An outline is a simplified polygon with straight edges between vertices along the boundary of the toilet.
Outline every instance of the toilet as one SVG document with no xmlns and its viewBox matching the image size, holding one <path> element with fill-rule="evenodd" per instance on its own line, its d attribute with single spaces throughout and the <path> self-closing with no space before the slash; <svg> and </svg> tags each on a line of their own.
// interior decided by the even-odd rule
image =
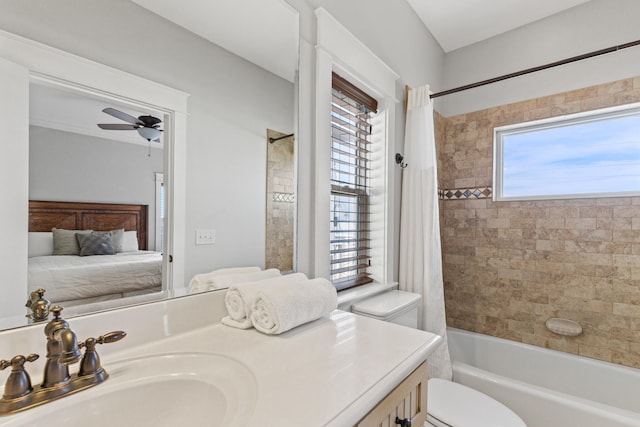
<svg viewBox="0 0 640 427">
<path fill-rule="evenodd" d="M 414 328 L 418 328 L 418 305 L 421 299 L 420 294 L 407 292 L 398 290 L 391 290 L 366 299 L 353 305 L 352 310 L 354 313 L 373 318 Z"/>
<path fill-rule="evenodd" d="M 437 378 L 433 378 L 428 380 L 427 409 L 427 426 L 444 427 L 526 427 L 525 422 L 510 409 L 496 400 L 472 388 L 450 381 Z"/>
<path fill-rule="evenodd" d="M 526 427 L 524 421 L 505 405 L 478 391 L 458 383 L 437 378 L 433 378 L 428 381 L 427 405 L 428 414 L 425 426 L 444 427 Z M 422 296 L 418 294 L 397 290 L 392 290 L 371 297 L 352 305 L 352 312 L 368 317 L 416 328 L 418 324 L 418 305 Z"/>
</svg>

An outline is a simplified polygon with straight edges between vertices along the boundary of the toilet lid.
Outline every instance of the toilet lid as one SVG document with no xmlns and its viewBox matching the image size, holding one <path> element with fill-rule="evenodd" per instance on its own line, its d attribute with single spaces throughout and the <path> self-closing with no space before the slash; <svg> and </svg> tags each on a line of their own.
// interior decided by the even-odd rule
<svg viewBox="0 0 640 427">
<path fill-rule="evenodd" d="M 391 316 L 417 303 L 422 298 L 420 294 L 397 290 L 393 290 L 372 297 L 353 305 L 352 310 L 354 313 L 361 314 L 373 317 L 384 318 Z"/>
<path fill-rule="evenodd" d="M 463 385 L 450 381 L 435 378 L 428 380 L 427 406 L 429 414 L 450 426 L 455 427 L 526 427 L 525 423 L 512 411 L 501 403 L 484 394 Z"/>
</svg>

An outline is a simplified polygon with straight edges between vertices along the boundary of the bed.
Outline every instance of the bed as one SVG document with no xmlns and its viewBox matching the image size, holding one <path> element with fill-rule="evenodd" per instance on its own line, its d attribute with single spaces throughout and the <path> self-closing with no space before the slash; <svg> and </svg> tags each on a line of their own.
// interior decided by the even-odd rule
<svg viewBox="0 0 640 427">
<path fill-rule="evenodd" d="M 29 293 L 41 287 L 46 290 L 45 297 L 54 304 L 69 306 L 105 301 L 161 291 L 162 285 L 162 253 L 148 250 L 148 205 L 29 201 L 29 234 L 28 287 Z M 85 243 L 83 236 L 90 234 L 94 236 L 108 233 L 107 241 L 113 250 L 96 256 L 96 250 L 86 250 L 88 246 L 79 245 L 77 250 L 67 250 L 61 245 L 70 241 Z"/>
</svg>

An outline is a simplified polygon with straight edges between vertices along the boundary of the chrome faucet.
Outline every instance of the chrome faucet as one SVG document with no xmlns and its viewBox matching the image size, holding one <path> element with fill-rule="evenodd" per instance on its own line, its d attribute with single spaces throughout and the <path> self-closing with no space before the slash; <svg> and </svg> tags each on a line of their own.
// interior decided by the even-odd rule
<svg viewBox="0 0 640 427">
<path fill-rule="evenodd" d="M 18 355 L 9 360 L 0 360 L 0 371 L 11 366 L 12 370 L 5 384 L 3 395 L 0 401 L 0 416 L 7 415 L 46 403 L 99 384 L 108 378 L 108 373 L 102 368 L 99 356 L 95 348 L 97 344 L 104 344 L 118 341 L 126 336 L 125 331 L 115 331 L 96 338 L 89 338 L 85 341 L 78 343 L 76 335 L 69 326 L 68 322 L 60 317 L 62 308 L 58 306 L 51 308 L 54 318 L 46 324 L 44 331 L 47 338 L 47 352 L 42 385 L 35 388 L 31 385 L 30 378 L 24 366 L 25 362 L 32 362 L 38 359 L 38 354 L 31 354 L 27 356 Z M 82 361 L 78 373 L 72 376 L 69 371 L 69 366 L 79 361 L 82 357 Z M 87 348 L 83 357 L 80 348 Z"/>
</svg>

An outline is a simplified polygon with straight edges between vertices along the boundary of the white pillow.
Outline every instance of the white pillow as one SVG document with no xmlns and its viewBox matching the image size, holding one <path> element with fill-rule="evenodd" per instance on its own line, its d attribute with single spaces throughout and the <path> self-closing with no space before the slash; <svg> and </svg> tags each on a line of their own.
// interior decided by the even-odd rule
<svg viewBox="0 0 640 427">
<path fill-rule="evenodd" d="M 134 252 L 139 250 L 138 242 L 137 237 L 137 231 L 125 231 L 122 242 L 123 249 L 121 250 L 124 252 Z"/>
<path fill-rule="evenodd" d="M 54 246 L 53 241 L 53 232 L 28 232 L 28 257 L 47 256 L 53 255 Z"/>
</svg>

